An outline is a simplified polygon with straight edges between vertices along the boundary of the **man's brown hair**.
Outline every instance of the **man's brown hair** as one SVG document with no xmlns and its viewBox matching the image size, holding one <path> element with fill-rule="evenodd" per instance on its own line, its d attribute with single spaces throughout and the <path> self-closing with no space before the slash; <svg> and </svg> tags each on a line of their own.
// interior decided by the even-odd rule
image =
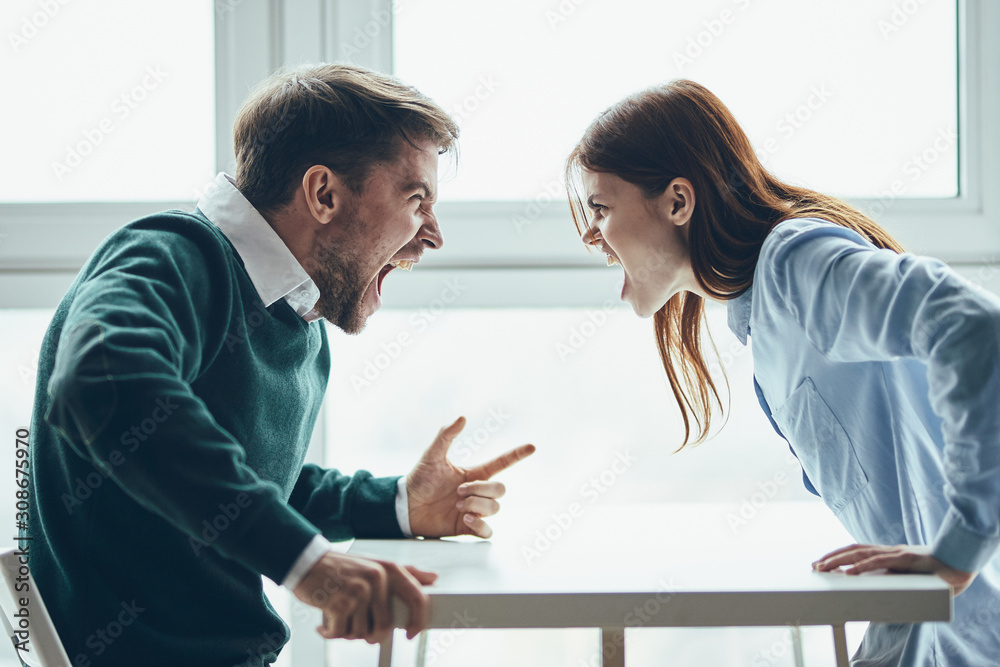
<svg viewBox="0 0 1000 667">
<path fill-rule="evenodd" d="M 338 175 L 352 191 L 360 193 L 375 164 L 394 161 L 404 141 L 427 140 L 434 142 L 442 154 L 457 148 L 458 126 L 441 107 L 414 88 L 390 76 L 360 67 L 338 63 L 307 66 L 277 72 L 258 85 L 241 107 L 234 126 L 234 145 L 236 157 L 236 186 L 257 210 L 263 213 L 276 211 L 291 201 L 305 171 L 313 165 L 324 165 Z"/>
</svg>

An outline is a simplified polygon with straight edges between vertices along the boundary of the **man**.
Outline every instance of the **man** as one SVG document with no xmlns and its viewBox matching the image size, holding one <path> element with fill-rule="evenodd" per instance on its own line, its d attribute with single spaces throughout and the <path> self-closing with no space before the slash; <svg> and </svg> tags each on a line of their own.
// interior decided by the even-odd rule
<svg viewBox="0 0 1000 667">
<path fill-rule="evenodd" d="M 73 665 L 245 665 L 269 665 L 288 638 L 288 630 L 263 596 L 261 574 L 293 590 L 297 599 L 323 610 L 322 636 L 379 640 L 392 630 L 391 596 L 397 596 L 408 606 L 407 634 L 412 637 L 427 624 L 428 600 L 420 586 L 434 581 L 430 572 L 331 552 L 327 539 L 492 534 L 483 519 L 497 512 L 504 485 L 487 479 L 534 451 L 527 444 L 475 469 L 460 469 L 446 459 L 448 447 L 465 423 L 461 418 L 441 432 L 408 476 L 377 479 L 362 470 L 351 477 L 303 462 L 331 368 L 324 318 L 353 335 L 379 307 L 383 282 L 394 267 L 417 262 L 425 251 L 443 245 L 434 212 L 438 155 L 454 147 L 458 127 L 434 102 L 390 77 L 347 65 L 324 65 L 273 76 L 250 95 L 235 121 L 236 179 L 220 174 L 215 191 L 201 200 L 194 214 L 171 211 L 136 220 L 109 236 L 88 260 L 57 310 L 42 347 L 32 431 L 30 541 L 32 572 Z"/>
</svg>

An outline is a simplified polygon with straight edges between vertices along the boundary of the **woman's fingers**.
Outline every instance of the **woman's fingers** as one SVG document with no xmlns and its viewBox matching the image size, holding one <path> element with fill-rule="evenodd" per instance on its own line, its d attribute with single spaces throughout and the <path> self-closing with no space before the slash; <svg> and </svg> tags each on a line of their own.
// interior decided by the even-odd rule
<svg viewBox="0 0 1000 667">
<path fill-rule="evenodd" d="M 813 569 L 820 571 L 828 571 L 833 570 L 845 565 L 851 565 L 857 562 L 871 557 L 879 553 L 881 548 L 869 545 L 853 545 L 828 554 L 813 564 Z"/>
</svg>

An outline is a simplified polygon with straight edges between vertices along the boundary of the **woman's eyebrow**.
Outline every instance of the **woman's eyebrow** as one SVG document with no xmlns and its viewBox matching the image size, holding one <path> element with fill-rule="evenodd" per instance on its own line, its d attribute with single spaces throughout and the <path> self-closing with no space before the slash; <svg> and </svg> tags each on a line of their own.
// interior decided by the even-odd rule
<svg viewBox="0 0 1000 667">
<path fill-rule="evenodd" d="M 602 195 L 595 193 L 589 196 L 587 200 L 587 205 L 592 208 L 596 208 L 597 206 L 594 201 L 595 196 L 596 197 L 600 197 Z"/>
</svg>

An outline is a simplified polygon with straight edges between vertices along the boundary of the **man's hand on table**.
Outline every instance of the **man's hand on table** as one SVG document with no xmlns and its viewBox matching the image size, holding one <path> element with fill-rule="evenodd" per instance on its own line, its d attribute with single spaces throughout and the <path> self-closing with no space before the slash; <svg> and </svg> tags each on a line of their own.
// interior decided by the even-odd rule
<svg viewBox="0 0 1000 667">
<path fill-rule="evenodd" d="M 429 618 L 429 599 L 421 587 L 435 582 L 437 575 L 411 566 L 400 566 L 393 562 L 361 558 L 331 551 L 325 554 L 309 571 L 293 591 L 298 600 L 323 611 L 323 625 L 316 629 L 325 638 L 363 639 L 373 644 L 387 638 L 393 627 L 391 597 L 398 597 L 408 607 L 407 637 L 411 639 L 427 626 Z"/>
<path fill-rule="evenodd" d="M 455 466 L 446 458 L 449 448 L 466 423 L 465 417 L 460 417 L 451 425 L 442 429 L 406 479 L 410 527 L 415 536 L 438 537 L 468 534 L 488 539 L 493 532 L 483 519 L 499 512 L 498 499 L 504 495 L 506 489 L 502 483 L 488 480 L 496 474 L 532 454 L 535 450 L 534 445 L 528 444 L 515 448 L 489 462 L 468 469 Z"/>
<path fill-rule="evenodd" d="M 850 575 L 883 569 L 899 573 L 928 573 L 937 575 L 951 586 L 956 596 L 966 590 L 975 578 L 977 574 L 954 569 L 931 555 L 931 547 L 907 545 L 887 546 L 853 544 L 834 551 L 824 556 L 813 564 L 813 569 L 822 572 L 836 570 L 843 566 L 849 566 L 845 572 Z"/>
</svg>

